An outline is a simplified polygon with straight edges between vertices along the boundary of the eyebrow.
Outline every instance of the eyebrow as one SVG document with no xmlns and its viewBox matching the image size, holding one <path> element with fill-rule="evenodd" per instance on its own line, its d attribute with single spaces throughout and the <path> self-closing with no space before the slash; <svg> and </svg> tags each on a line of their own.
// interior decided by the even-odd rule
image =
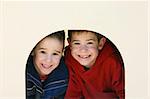
<svg viewBox="0 0 150 99">
<path fill-rule="evenodd" d="M 92 41 L 90 40 L 95 41 L 97 40 L 94 39 L 89 39 L 85 41 Z M 81 41 L 79 40 L 73 40 L 72 42 Z"/>
<path fill-rule="evenodd" d="M 42 48 L 38 48 L 38 50 L 46 50 L 48 48 L 44 48 L 40 47 Z M 57 50 L 53 50 L 57 52 L 57 53 L 61 53 L 61 51 Z"/>
<path fill-rule="evenodd" d="M 73 40 L 72 42 L 81 41 L 79 40 Z"/>
<path fill-rule="evenodd" d="M 41 49 L 45 50 L 47 48 L 40 47 L 38 48 L 37 49 L 37 50 L 41 50 Z"/>
<path fill-rule="evenodd" d="M 89 39 L 85 41 L 92 41 L 90 40 L 95 41 L 97 40 L 94 39 Z"/>
<path fill-rule="evenodd" d="M 61 53 L 61 51 L 55 50 L 57 53 Z"/>
</svg>

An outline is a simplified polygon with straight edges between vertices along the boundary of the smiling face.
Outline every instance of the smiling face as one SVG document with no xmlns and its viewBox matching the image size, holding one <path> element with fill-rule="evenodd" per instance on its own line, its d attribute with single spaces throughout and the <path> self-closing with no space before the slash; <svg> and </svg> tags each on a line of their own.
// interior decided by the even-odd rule
<svg viewBox="0 0 150 99">
<path fill-rule="evenodd" d="M 90 32 L 84 32 L 80 33 L 73 33 L 72 37 L 71 38 L 70 45 L 71 43 L 71 53 L 74 58 L 82 65 L 90 68 L 95 62 L 99 52 L 99 48 L 98 47 L 99 45 L 98 40 L 95 34 Z"/>
<path fill-rule="evenodd" d="M 59 65 L 61 57 L 62 57 L 63 45 L 63 43 L 58 40 L 59 39 L 47 37 L 38 44 L 33 53 L 34 59 L 34 64 L 36 69 L 39 74 L 43 76 L 44 75 L 48 75 L 50 73 Z"/>
</svg>

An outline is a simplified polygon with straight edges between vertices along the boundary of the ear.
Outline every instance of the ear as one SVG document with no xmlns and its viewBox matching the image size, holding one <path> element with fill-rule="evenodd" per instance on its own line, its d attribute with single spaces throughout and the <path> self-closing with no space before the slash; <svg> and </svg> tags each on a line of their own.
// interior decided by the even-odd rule
<svg viewBox="0 0 150 99">
<path fill-rule="evenodd" d="M 31 54 L 31 56 L 34 56 L 34 51 L 32 51 Z"/>
<path fill-rule="evenodd" d="M 67 39 L 69 46 L 71 42 L 69 38 L 67 38 Z"/>
<path fill-rule="evenodd" d="M 103 47 L 106 41 L 106 38 L 104 37 L 102 37 L 99 42 L 98 50 L 99 49 L 100 51 Z"/>
</svg>

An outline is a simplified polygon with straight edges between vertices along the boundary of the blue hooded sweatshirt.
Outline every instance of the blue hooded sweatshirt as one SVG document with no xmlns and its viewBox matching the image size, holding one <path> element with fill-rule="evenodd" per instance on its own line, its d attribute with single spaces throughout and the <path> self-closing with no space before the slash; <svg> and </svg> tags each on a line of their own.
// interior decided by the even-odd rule
<svg viewBox="0 0 150 99">
<path fill-rule="evenodd" d="M 50 73 L 47 78 L 44 82 L 41 82 L 39 75 L 36 70 L 33 63 L 33 56 L 29 56 L 28 63 L 27 61 L 26 74 L 26 99 L 64 99 L 64 96 L 67 88 L 68 82 L 68 71 L 66 66 L 64 62 L 64 58 L 62 56 L 59 66 Z"/>
</svg>

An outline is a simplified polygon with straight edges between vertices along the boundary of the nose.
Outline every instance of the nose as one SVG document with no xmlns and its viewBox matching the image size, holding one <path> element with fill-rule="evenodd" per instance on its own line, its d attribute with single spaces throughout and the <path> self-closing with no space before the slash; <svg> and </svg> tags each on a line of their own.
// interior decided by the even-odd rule
<svg viewBox="0 0 150 99">
<path fill-rule="evenodd" d="M 89 48 L 85 45 L 81 45 L 80 47 L 80 51 L 83 52 L 87 51 L 88 49 Z"/>
<path fill-rule="evenodd" d="M 51 55 L 47 55 L 46 60 L 47 62 L 51 62 L 52 60 L 52 56 Z"/>
</svg>

